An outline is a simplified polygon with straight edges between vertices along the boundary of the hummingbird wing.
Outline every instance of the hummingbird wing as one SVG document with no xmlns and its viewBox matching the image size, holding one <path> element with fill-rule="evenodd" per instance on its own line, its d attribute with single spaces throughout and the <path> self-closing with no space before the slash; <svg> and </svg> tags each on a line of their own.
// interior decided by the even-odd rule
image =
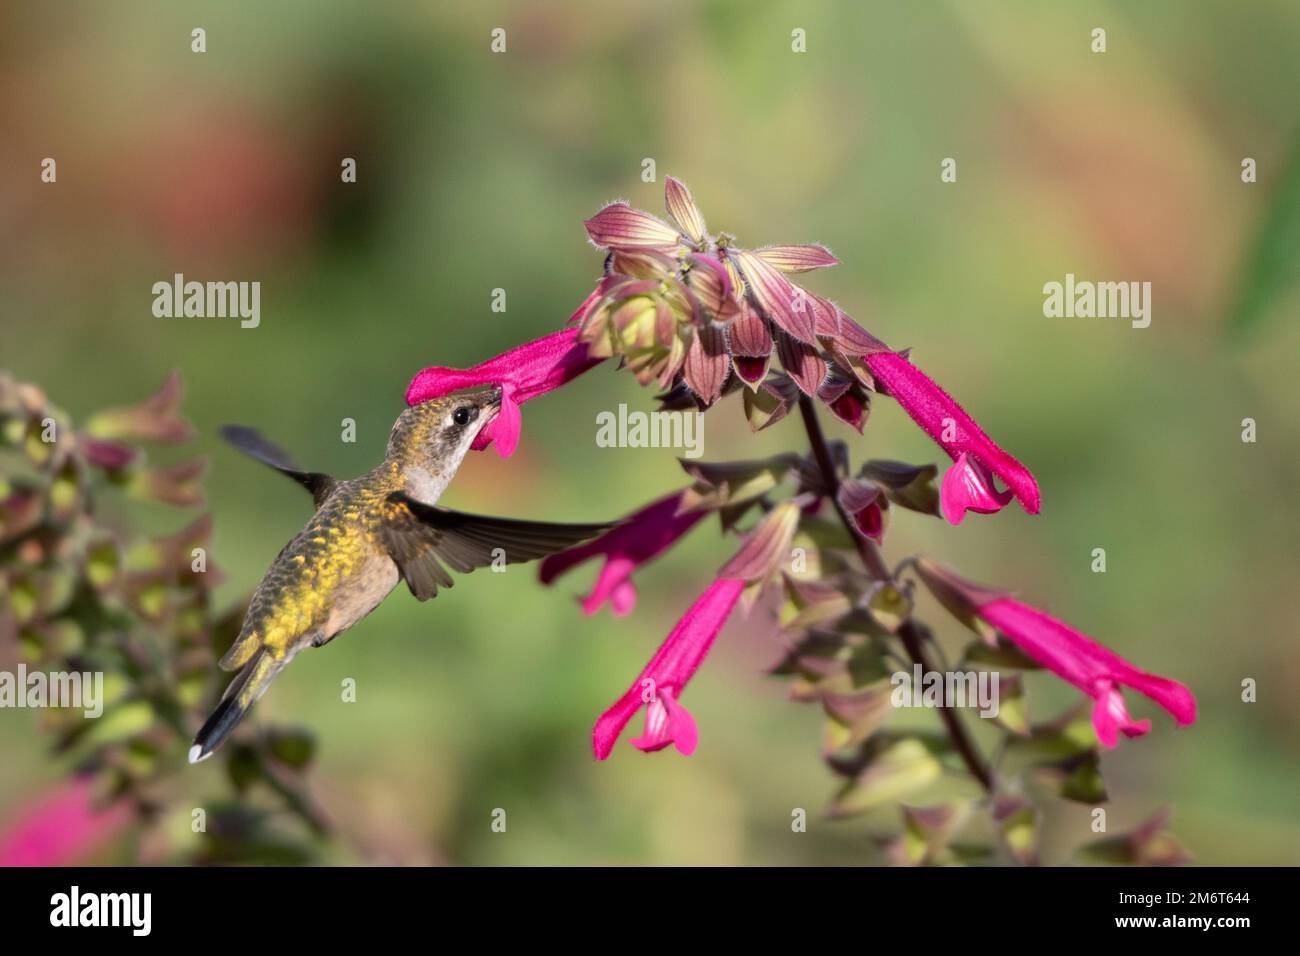
<svg viewBox="0 0 1300 956">
<path fill-rule="evenodd" d="M 289 455 L 254 428 L 240 425 L 223 425 L 220 430 L 221 434 L 232 446 L 256 460 L 286 475 L 304 486 L 312 493 L 315 504 L 318 508 L 338 484 L 337 480 L 327 474 L 303 471 L 295 467 Z"/>
<path fill-rule="evenodd" d="M 399 491 L 387 496 L 379 537 L 400 570 L 412 594 L 421 601 L 435 597 L 439 587 L 450 588 L 454 581 L 443 564 L 462 574 L 498 562 L 510 564 L 533 560 L 574 546 L 610 530 L 615 523 L 581 524 L 563 524 L 473 515 L 420 502 Z"/>
</svg>

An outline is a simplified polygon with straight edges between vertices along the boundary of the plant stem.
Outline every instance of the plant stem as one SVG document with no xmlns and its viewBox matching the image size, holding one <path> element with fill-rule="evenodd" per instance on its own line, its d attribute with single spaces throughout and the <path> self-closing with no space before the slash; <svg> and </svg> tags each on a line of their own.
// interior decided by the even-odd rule
<svg viewBox="0 0 1300 956">
<path fill-rule="evenodd" d="M 853 522 L 838 500 L 840 480 L 819 422 L 815 405 L 807 395 L 801 395 L 799 401 L 800 411 L 813 454 L 822 473 L 826 492 L 832 500 L 836 511 L 855 545 L 868 574 L 877 580 L 897 586 L 875 543 L 858 532 Z M 940 704 L 938 710 L 956 750 L 971 773 L 989 794 L 995 791 L 995 779 L 958 715 L 947 704 Z M 898 635 L 911 658 L 927 672 L 934 670 L 925 649 L 925 635 L 909 618 L 899 628 Z"/>
</svg>

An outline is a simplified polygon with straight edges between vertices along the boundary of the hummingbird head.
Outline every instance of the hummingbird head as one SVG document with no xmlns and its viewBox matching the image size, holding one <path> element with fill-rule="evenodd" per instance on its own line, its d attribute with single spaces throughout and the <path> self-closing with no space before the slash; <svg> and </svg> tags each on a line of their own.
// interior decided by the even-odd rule
<svg viewBox="0 0 1300 956">
<path fill-rule="evenodd" d="M 497 414 L 502 403 L 502 389 L 495 384 L 462 390 L 422 402 L 405 410 L 394 425 L 388 444 L 387 460 L 405 473 L 407 490 L 417 499 L 433 502 L 451 480 L 476 437 Z"/>
</svg>

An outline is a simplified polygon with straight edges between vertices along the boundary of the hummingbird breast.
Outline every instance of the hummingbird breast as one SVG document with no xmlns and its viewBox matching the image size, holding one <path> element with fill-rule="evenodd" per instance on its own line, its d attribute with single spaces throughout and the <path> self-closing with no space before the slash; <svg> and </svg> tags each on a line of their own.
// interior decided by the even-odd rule
<svg viewBox="0 0 1300 956">
<path fill-rule="evenodd" d="M 375 610 L 400 580 L 398 568 L 378 541 L 379 505 L 389 490 L 369 476 L 340 484 L 304 528 L 284 548 L 253 594 L 239 643 L 252 636 L 278 658 L 288 656 L 309 641 L 319 646 Z"/>
</svg>

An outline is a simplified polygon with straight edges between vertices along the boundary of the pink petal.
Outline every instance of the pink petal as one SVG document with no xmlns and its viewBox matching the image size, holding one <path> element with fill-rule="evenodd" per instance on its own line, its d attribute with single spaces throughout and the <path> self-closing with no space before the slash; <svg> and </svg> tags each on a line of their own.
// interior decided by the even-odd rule
<svg viewBox="0 0 1300 956">
<path fill-rule="evenodd" d="M 663 699 L 669 715 L 669 733 L 678 752 L 686 756 L 692 755 L 698 747 L 698 730 L 695 720 L 688 710 L 674 699 L 670 693 L 664 693 Z"/>
<path fill-rule="evenodd" d="M 659 691 L 655 700 L 647 706 L 646 729 L 642 736 L 629 741 L 632 745 L 645 752 L 657 752 L 672 743 L 682 755 L 689 756 L 696 751 L 698 743 L 698 730 L 695 720 L 688 710 L 674 699 L 671 689 L 665 688 Z"/>
<path fill-rule="evenodd" d="M 625 580 L 615 587 L 611 595 L 610 602 L 614 616 L 619 617 L 627 616 L 635 607 L 637 596 L 636 588 L 631 580 Z"/>
<path fill-rule="evenodd" d="M 1005 596 L 999 596 L 980 604 L 975 612 L 1033 659 L 1100 702 L 1094 710 L 1094 724 L 1102 741 L 1112 747 L 1120 729 L 1133 736 L 1145 732 L 1148 725 L 1129 719 L 1118 689 L 1121 684 L 1145 695 L 1171 714 L 1180 725 L 1189 725 L 1196 720 L 1196 701 L 1190 690 L 1181 683 L 1143 671 L 1082 633 L 1042 611 Z"/>
<path fill-rule="evenodd" d="M 688 350 L 683 368 L 684 382 L 705 404 L 711 404 L 719 399 L 729 373 L 730 366 L 726 349 L 725 331 L 720 327 L 711 322 L 696 328 L 695 335 Z"/>
<path fill-rule="evenodd" d="M 847 355 L 859 356 L 874 352 L 890 351 L 885 344 L 844 313 L 833 303 L 821 297 L 809 295 L 809 303 L 813 316 L 816 335 L 829 340 Z"/>
<path fill-rule="evenodd" d="M 1148 720 L 1134 721 L 1128 713 L 1121 691 L 1109 682 L 1105 682 L 1105 688 L 1096 699 L 1092 716 L 1094 728 L 1101 743 L 1107 748 L 1113 748 L 1118 744 L 1118 731 L 1123 731 L 1126 736 L 1133 737 L 1141 736 L 1149 732 L 1152 723 Z"/>
<path fill-rule="evenodd" d="M 820 268 L 830 267 L 839 264 L 839 260 L 824 246 L 817 244 L 802 245 L 770 246 L 755 250 L 758 256 L 781 271 L 788 273 L 800 273 Z"/>
<path fill-rule="evenodd" d="M 776 340 L 777 351 L 784 369 L 801 391 L 810 396 L 815 396 L 826 378 L 828 369 L 827 364 L 816 348 L 798 341 L 788 334 L 778 333 Z"/>
<path fill-rule="evenodd" d="M 608 758 L 624 728 L 641 708 L 642 704 L 634 689 L 632 693 L 621 698 L 597 719 L 592 732 L 592 743 L 594 756 L 598 760 L 604 760 Z"/>
<path fill-rule="evenodd" d="M 610 600 L 616 616 L 631 612 L 637 596 L 629 580 L 633 571 L 654 559 L 672 546 L 708 513 L 703 510 L 681 511 L 682 492 L 674 492 L 647 505 L 625 518 L 609 532 L 580 546 L 548 556 L 541 563 L 538 576 L 543 584 L 549 584 L 570 569 L 595 557 L 604 557 L 605 561 L 590 595 L 583 602 L 583 613 L 592 614 Z M 619 590 L 625 582 L 627 589 Z"/>
<path fill-rule="evenodd" d="M 741 271 L 749 291 L 757 305 L 772 322 L 798 340 L 809 345 L 816 344 L 815 326 L 812 309 L 807 305 L 812 296 L 802 290 L 798 290 L 781 272 L 754 253 L 746 250 L 740 250 L 730 255 Z M 802 297 L 803 307 L 796 306 L 797 297 Z"/>
<path fill-rule="evenodd" d="M 629 580 L 631 574 L 636 567 L 636 562 L 627 556 L 620 554 L 611 554 L 602 567 L 592 591 L 582 602 L 583 613 L 589 616 L 594 615 L 607 601 L 612 603 L 616 595 L 624 585 L 631 587 Z M 631 610 L 635 603 L 635 589 L 631 595 L 631 602 L 624 605 L 623 614 Z M 614 608 L 616 615 L 620 615 L 620 609 L 615 604 Z M 622 599 L 626 602 L 627 594 Z"/>
<path fill-rule="evenodd" d="M 46 796 L 43 801 L 0 835 L 0 866 L 66 866 L 82 858 L 87 852 L 107 838 L 130 819 L 130 808 L 123 802 L 102 810 L 93 806 L 91 783 L 78 779 L 70 785 L 57 790 Z"/>
<path fill-rule="evenodd" d="M 667 699 L 664 688 L 680 694 L 702 662 L 735 606 L 745 586 L 745 581 L 719 577 L 700 596 L 680 620 L 628 690 L 599 717 L 593 729 L 593 749 L 597 760 L 607 759 L 625 726 L 645 703 L 642 696 L 648 686 L 656 689 L 656 699 Z M 691 719 L 689 728 L 683 723 L 672 723 L 674 731 L 683 733 L 683 741 L 693 749 L 695 740 L 694 723 Z M 670 723 L 677 718 L 665 707 L 662 717 Z"/>
<path fill-rule="evenodd" d="M 487 384 L 500 384 L 503 390 L 503 405 L 496 418 L 479 433 L 471 447 L 481 451 L 495 440 L 500 454 L 507 458 L 517 447 L 521 426 L 519 404 L 558 388 L 600 363 L 604 359 L 590 357 L 587 344 L 579 339 L 580 329 L 570 327 L 524 344 L 469 369 L 434 367 L 424 369 L 413 378 L 406 393 L 407 404 L 412 406 L 466 388 Z"/>
<path fill-rule="evenodd" d="M 674 247 L 679 243 L 679 237 L 677 231 L 651 214 L 633 208 L 625 203 L 620 202 L 607 205 L 584 224 L 593 243 L 601 248 L 651 248 Z"/>
<path fill-rule="evenodd" d="M 740 314 L 726 326 L 726 340 L 736 374 L 749 386 L 756 389 L 766 376 L 774 344 L 766 321 L 746 303 L 741 307 Z"/>
<path fill-rule="evenodd" d="M 941 510 L 947 520 L 955 526 L 961 523 L 967 510 L 982 514 L 996 513 L 1012 499 L 1014 493 L 1009 489 L 999 493 L 995 490 L 992 476 L 984 465 L 977 459 L 972 459 L 967 452 L 961 452 L 955 463 L 945 474 L 941 483 L 940 496 Z"/>
<path fill-rule="evenodd" d="M 667 211 L 683 233 L 696 243 L 700 243 L 705 237 L 705 221 L 688 188 L 674 177 L 668 176 L 665 181 L 665 194 Z"/>
<path fill-rule="evenodd" d="M 406 401 L 409 406 L 462 389 L 487 384 L 513 385 L 514 398 L 521 403 L 559 387 L 603 361 L 588 357 L 586 344 L 579 340 L 579 329 L 567 328 L 524 344 L 469 369 L 434 367 L 424 369 L 415 376 L 407 390 Z"/>
<path fill-rule="evenodd" d="M 712 256 L 699 253 L 691 253 L 688 258 L 692 267 L 685 273 L 685 284 L 714 319 L 719 317 L 724 310 L 724 306 L 731 304 L 733 291 L 730 275 L 720 262 Z"/>
<path fill-rule="evenodd" d="M 495 440 L 498 455 L 504 458 L 511 457 L 517 447 L 521 431 L 521 412 L 509 389 L 503 392 L 501 407 L 495 418 L 476 436 L 475 445 L 482 439 L 487 443 Z"/>
<path fill-rule="evenodd" d="M 863 358 L 876 379 L 922 429 L 956 461 L 965 453 L 988 469 L 1005 483 L 1029 514 L 1038 514 L 1041 504 L 1038 486 L 1032 474 L 1018 461 L 995 444 L 955 400 L 902 355 L 895 352 L 872 352 Z M 953 488 L 954 505 L 962 498 Z M 959 473 L 957 477 L 964 480 L 967 476 Z"/>
</svg>

